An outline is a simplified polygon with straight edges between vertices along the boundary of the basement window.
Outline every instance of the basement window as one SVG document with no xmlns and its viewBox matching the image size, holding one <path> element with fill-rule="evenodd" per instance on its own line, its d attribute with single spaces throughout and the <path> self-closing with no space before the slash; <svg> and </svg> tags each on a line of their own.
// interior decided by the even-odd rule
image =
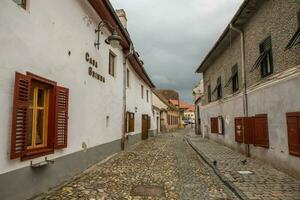
<svg viewBox="0 0 300 200">
<path fill-rule="evenodd" d="M 26 9 L 27 0 L 13 0 L 15 3 L 25 9 Z"/>
</svg>

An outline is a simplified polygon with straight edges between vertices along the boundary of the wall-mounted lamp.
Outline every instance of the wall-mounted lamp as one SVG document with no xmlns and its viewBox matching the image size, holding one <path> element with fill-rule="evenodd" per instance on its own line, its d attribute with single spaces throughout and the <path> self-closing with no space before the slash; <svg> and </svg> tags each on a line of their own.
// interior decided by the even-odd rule
<svg viewBox="0 0 300 200">
<path fill-rule="evenodd" d="M 94 46 L 98 49 L 99 49 L 100 43 L 100 33 L 102 28 L 106 26 L 108 26 L 111 31 L 112 29 L 112 35 L 109 36 L 105 41 L 105 43 L 110 44 L 113 48 L 117 48 L 119 46 L 120 42 L 122 39 L 118 34 L 115 28 L 107 22 L 105 21 L 101 21 L 100 23 L 99 21 L 98 27 L 95 31 L 95 32 L 97 35 L 97 42 L 94 43 Z"/>
</svg>

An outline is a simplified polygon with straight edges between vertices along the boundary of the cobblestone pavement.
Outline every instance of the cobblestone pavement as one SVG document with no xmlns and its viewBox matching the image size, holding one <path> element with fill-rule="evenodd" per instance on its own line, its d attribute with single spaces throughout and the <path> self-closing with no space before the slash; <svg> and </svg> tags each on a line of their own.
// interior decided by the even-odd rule
<svg viewBox="0 0 300 200">
<path fill-rule="evenodd" d="M 295 199 L 300 200 L 300 181 L 258 160 L 248 158 L 246 163 L 240 162 L 246 159 L 243 155 L 215 142 L 194 135 L 189 137 L 189 139 L 202 156 L 212 164 L 215 160 L 217 162 L 215 169 L 217 169 L 225 180 L 229 182 L 235 188 L 246 198 L 251 199 L 285 199 L 283 200 Z M 244 175 L 238 174 L 238 171 L 250 171 L 254 174 Z"/>
<path fill-rule="evenodd" d="M 117 200 L 134 199 L 180 199 L 184 200 L 221 199 L 235 199 L 232 193 L 228 190 L 206 164 L 199 158 L 197 153 L 188 145 L 184 139 L 184 131 L 162 135 L 144 142 L 138 144 L 125 151 L 120 153 L 103 163 L 97 164 L 89 169 L 72 181 L 36 198 L 39 199 L 56 200 L 61 199 L 97 200 L 109 200 L 113 199 Z M 162 188 L 164 192 L 162 196 L 137 196 L 131 191 L 137 186 L 158 186 L 158 188 Z M 154 194 L 158 194 L 157 190 L 154 189 L 150 191 Z M 144 195 L 147 191 L 142 191 Z"/>
</svg>

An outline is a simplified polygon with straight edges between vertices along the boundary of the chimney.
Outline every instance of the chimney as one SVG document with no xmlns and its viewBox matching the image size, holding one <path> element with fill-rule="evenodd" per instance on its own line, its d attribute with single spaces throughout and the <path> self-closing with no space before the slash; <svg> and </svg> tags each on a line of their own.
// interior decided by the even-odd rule
<svg viewBox="0 0 300 200">
<path fill-rule="evenodd" d="M 127 22 L 126 11 L 125 13 L 124 9 L 118 9 L 117 8 L 116 13 L 125 29 L 127 29 Z"/>
</svg>

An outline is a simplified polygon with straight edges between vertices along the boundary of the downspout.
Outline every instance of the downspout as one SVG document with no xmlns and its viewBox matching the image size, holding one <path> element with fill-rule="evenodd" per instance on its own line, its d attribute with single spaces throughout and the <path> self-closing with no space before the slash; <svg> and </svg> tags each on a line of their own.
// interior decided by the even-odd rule
<svg viewBox="0 0 300 200">
<path fill-rule="evenodd" d="M 248 102 L 247 89 L 246 78 L 245 61 L 245 50 L 244 37 L 244 33 L 241 29 L 234 27 L 231 23 L 230 25 L 230 29 L 231 29 L 239 33 L 240 33 L 241 37 L 241 59 L 242 75 L 243 93 L 243 109 L 244 117 L 248 117 Z M 246 157 L 250 157 L 250 146 L 249 144 L 245 144 L 245 152 Z M 245 138 L 243 133 L 243 142 L 245 143 Z"/>
<path fill-rule="evenodd" d="M 128 53 L 123 57 L 123 111 L 122 130 L 121 147 L 122 150 L 125 150 L 126 134 L 126 121 L 125 123 L 126 115 L 126 96 L 126 88 L 127 70 L 127 66 L 126 66 L 128 58 L 133 55 L 133 46 L 134 45 L 130 44 L 130 49 Z"/>
</svg>

